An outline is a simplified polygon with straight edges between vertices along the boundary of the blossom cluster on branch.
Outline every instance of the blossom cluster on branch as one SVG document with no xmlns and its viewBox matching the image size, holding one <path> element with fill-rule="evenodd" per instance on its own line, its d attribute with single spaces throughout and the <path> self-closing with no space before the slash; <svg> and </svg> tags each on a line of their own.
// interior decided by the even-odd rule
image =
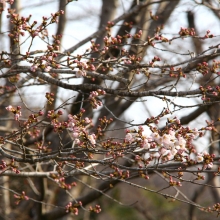
<svg viewBox="0 0 220 220">
<path fill-rule="evenodd" d="M 98 31 L 85 40 L 63 52 L 61 50 L 63 34 L 50 35 L 47 28 L 52 24 L 57 24 L 62 15 L 66 15 L 62 9 L 48 17 L 43 16 L 41 22 L 32 19 L 32 15 L 25 17 L 21 16 L 13 9 L 9 9 L 7 17 L 10 21 L 11 29 L 7 34 L 13 50 L 0 52 L 0 67 L 2 72 L 0 76 L 6 83 L 0 85 L 0 99 L 5 106 L 0 112 L 6 119 L 1 121 L 5 125 L 0 127 L 0 154 L 2 159 L 0 163 L 0 176 L 26 177 L 32 190 L 9 190 L 14 193 L 15 204 L 31 201 L 43 204 L 43 200 L 38 200 L 31 196 L 32 191 L 39 196 L 38 189 L 45 183 L 39 182 L 44 178 L 70 196 L 72 201 L 65 201 L 65 205 L 59 208 L 66 213 L 78 215 L 80 209 L 99 214 L 103 208 L 98 204 L 87 205 L 103 195 L 119 203 L 118 201 L 105 193 L 118 183 L 122 183 L 192 205 L 204 211 L 220 213 L 219 202 L 207 208 L 183 196 L 184 200 L 177 196 L 184 194 L 178 189 L 186 183 L 209 186 L 210 174 L 218 178 L 220 174 L 219 152 L 214 146 L 219 140 L 211 141 L 213 147 L 200 149 L 195 143 L 209 133 L 214 139 L 219 133 L 219 118 L 217 113 L 211 115 L 214 107 L 218 109 L 220 100 L 220 87 L 218 82 L 220 75 L 220 45 L 215 35 L 208 30 L 199 36 L 193 27 L 182 27 L 171 37 L 162 31 L 166 28 L 159 22 L 161 17 L 148 10 L 150 21 L 157 25 L 150 37 L 145 35 L 146 30 L 137 27 L 136 20 L 130 21 L 130 17 L 154 2 L 144 2 L 117 19 L 108 22 Z M 191 50 L 177 51 L 187 40 L 207 42 L 211 39 L 213 44 L 195 55 Z M 153 101 L 146 106 L 149 116 L 137 113 L 139 106 L 130 114 L 131 122 L 126 117 L 124 112 L 137 103 L 148 104 L 148 97 L 161 101 L 159 108 Z M 159 190 L 147 188 L 141 183 L 133 183 L 133 178 L 139 179 L 148 185 L 155 173 L 166 182 Z M 205 125 L 187 125 L 205 111 L 210 115 L 210 120 L 204 120 Z M 93 192 L 86 194 L 78 194 L 77 199 L 71 194 L 74 190 L 82 190 L 84 185 Z M 24 93 L 27 87 L 32 87 L 36 95 L 36 103 Z M 41 40 L 46 49 L 31 51 L 36 39 Z M 75 50 L 88 41 L 90 44 L 84 53 L 77 54 Z M 123 20 L 120 27 L 127 29 L 120 34 L 113 35 L 116 25 Z M 176 189 L 177 195 L 164 192 L 168 188 Z M 36 187 L 31 181 L 31 177 L 40 177 Z M 104 33 L 101 46 L 95 38 Z M 184 109 L 197 109 L 189 115 L 185 115 Z M 46 88 L 48 92 L 43 92 L 34 88 Z M 141 120 L 138 124 L 133 120 L 136 116 Z M 2 3 L 13 4 L 13 1 L 0 1 Z M 187 99 L 193 99 L 193 104 L 188 104 Z M 183 117 L 175 116 L 182 111 Z M 146 56 L 146 48 L 151 52 Z M 219 186 L 211 186 L 214 190 Z M 11 100 L 14 95 L 16 102 Z M 18 106 L 17 99 L 21 100 Z M 152 108 L 152 113 L 148 108 Z"/>
</svg>

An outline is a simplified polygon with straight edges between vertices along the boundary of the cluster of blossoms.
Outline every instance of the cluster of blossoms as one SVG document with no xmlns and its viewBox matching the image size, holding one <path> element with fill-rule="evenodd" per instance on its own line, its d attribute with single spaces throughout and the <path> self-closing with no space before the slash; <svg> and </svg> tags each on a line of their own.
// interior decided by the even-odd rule
<svg viewBox="0 0 220 220">
<path fill-rule="evenodd" d="M 74 214 L 74 215 L 78 215 L 78 207 L 81 207 L 82 206 L 82 202 L 80 201 L 78 202 L 77 203 L 73 205 L 72 202 L 69 202 L 65 207 L 67 213 L 70 212 Z"/>
<path fill-rule="evenodd" d="M 66 178 L 61 176 L 55 177 L 57 178 L 53 177 L 53 178 L 56 183 L 58 183 L 59 187 L 66 190 L 70 190 L 72 187 L 72 186 L 76 186 L 76 183 L 74 182 L 70 184 L 68 184 L 64 181 L 66 181 Z"/>
<path fill-rule="evenodd" d="M 199 163 L 203 162 L 204 166 L 203 164 L 203 169 L 209 168 L 207 169 L 209 169 L 213 167 L 213 163 L 215 155 L 213 155 L 215 154 L 211 155 L 205 151 L 201 153 L 198 153 L 196 157 L 196 161 Z"/>
<path fill-rule="evenodd" d="M 210 69 L 208 63 L 206 62 L 201 62 L 203 63 L 199 63 L 196 68 L 196 70 L 203 74 L 204 75 L 208 74 Z"/>
<path fill-rule="evenodd" d="M 6 110 L 12 112 L 14 114 L 14 118 L 17 122 L 22 114 L 21 113 L 21 106 L 17 106 L 16 108 L 10 105 L 6 107 Z"/>
<path fill-rule="evenodd" d="M 62 161 L 64 162 L 58 162 L 55 167 L 57 172 L 58 173 L 50 173 L 50 178 L 53 179 L 54 182 L 58 184 L 57 185 L 61 188 L 66 190 L 70 190 L 73 187 L 77 186 L 77 183 L 76 182 L 66 183 L 66 176 L 65 167 L 67 163 L 67 161 Z M 81 167 L 85 166 L 82 163 Z"/>
<path fill-rule="evenodd" d="M 15 163 L 14 159 L 12 159 L 10 163 L 9 162 L 8 167 L 10 167 L 10 168 L 13 172 L 18 174 L 19 172 L 20 174 L 20 170 L 18 170 L 18 167 Z"/>
<path fill-rule="evenodd" d="M 6 162 L 3 160 L 2 160 L 0 165 L 0 169 L 5 169 L 7 166 Z"/>
<path fill-rule="evenodd" d="M 96 59 L 92 58 L 88 61 L 84 60 L 82 62 L 82 56 L 78 55 L 77 54 L 77 59 L 74 59 L 72 62 L 71 60 L 68 56 L 67 61 L 67 65 L 70 69 L 74 70 L 76 68 L 78 69 L 75 74 L 75 75 L 77 78 L 86 77 L 87 73 L 87 71 L 95 71 L 96 69 L 96 68 L 93 64 L 93 63 L 95 60 Z"/>
<path fill-rule="evenodd" d="M 209 213 L 216 212 L 217 212 L 217 218 L 220 214 L 220 203 L 218 203 L 214 204 L 212 207 L 202 208 L 201 209 L 201 210 Z"/>
<path fill-rule="evenodd" d="M 209 38 L 213 38 L 215 36 L 212 34 L 210 34 L 210 30 L 209 29 L 206 33 L 206 36 L 205 34 L 204 39 Z"/>
<path fill-rule="evenodd" d="M 109 175 L 111 178 L 115 178 L 126 179 L 130 177 L 130 173 L 129 170 L 124 171 L 115 166 L 110 167 L 115 171 Z"/>
<path fill-rule="evenodd" d="M 74 140 L 74 144 L 80 145 L 81 143 L 82 145 L 84 140 L 89 140 L 89 142 L 93 145 L 97 144 L 96 143 L 96 135 L 94 134 L 88 134 L 88 128 L 92 125 L 92 121 L 87 117 L 86 118 L 82 120 L 81 118 L 82 114 L 86 111 L 83 109 L 81 109 L 81 112 L 77 115 L 73 115 L 69 114 L 68 117 L 68 121 L 61 121 L 61 123 L 58 119 L 63 115 L 63 112 L 60 110 L 56 113 L 54 110 L 48 111 L 47 117 L 51 119 L 51 123 L 54 127 L 54 131 L 57 132 L 61 132 L 66 129 L 71 132 L 71 136 Z"/>
<path fill-rule="evenodd" d="M 99 90 L 90 92 L 89 99 L 90 102 L 93 108 L 96 109 L 99 107 L 97 106 L 102 106 L 102 102 L 101 101 L 96 99 L 96 97 L 101 96 L 99 95 L 104 95 L 107 93 L 103 90 L 97 89 Z"/>
<path fill-rule="evenodd" d="M 57 69 L 60 68 L 60 64 L 56 63 L 55 58 L 58 56 L 56 55 L 58 54 L 54 53 L 49 56 L 43 56 L 38 59 L 37 58 L 33 61 L 34 63 L 30 68 L 30 70 L 33 72 L 37 72 L 35 71 L 39 68 L 43 69 L 46 72 L 50 72 L 52 68 L 53 67 Z"/>
<path fill-rule="evenodd" d="M 134 55 L 128 55 L 128 58 L 123 59 L 124 63 L 125 64 L 129 65 L 130 64 L 140 64 L 141 60 L 142 62 L 142 57 L 141 57 Z"/>
<path fill-rule="evenodd" d="M 4 85 L 6 86 L 0 86 L 0 94 L 3 94 L 8 92 L 12 92 L 16 90 L 16 87 L 14 85 L 10 86 Z"/>
<path fill-rule="evenodd" d="M 149 65 L 153 67 L 155 62 L 157 61 L 161 61 L 161 59 L 159 57 L 155 56 L 149 64 Z"/>
<path fill-rule="evenodd" d="M 108 33 L 110 33 L 111 28 L 115 25 L 114 22 L 108 21 L 107 24 L 106 28 L 105 28 Z"/>
<path fill-rule="evenodd" d="M 36 127 L 33 127 L 32 129 L 27 132 L 32 138 L 37 138 L 40 134 L 41 131 Z"/>
<path fill-rule="evenodd" d="M 48 101 L 49 104 L 52 104 L 54 100 L 54 97 L 53 99 L 54 95 L 53 93 L 49 93 L 47 92 L 45 96 Z"/>
<path fill-rule="evenodd" d="M 30 27 L 34 27 L 36 23 L 34 21 L 32 25 L 29 25 L 28 22 L 30 21 L 31 15 L 28 16 L 30 17 L 20 17 L 19 14 L 16 14 L 14 9 L 8 9 L 8 13 L 7 17 L 10 18 L 10 23 L 13 24 L 13 27 L 11 31 L 8 35 L 13 41 L 15 44 L 18 43 L 19 43 L 19 36 L 24 36 L 27 29 L 31 30 L 32 28 Z M 28 27 L 30 28 L 27 28 Z"/>
<path fill-rule="evenodd" d="M 153 39 L 152 37 L 152 41 L 154 39 L 155 40 L 165 42 L 170 42 L 168 38 L 164 37 L 161 32 L 161 31 L 164 27 L 164 25 L 161 25 L 157 27 L 156 30 L 154 37 Z"/>
<path fill-rule="evenodd" d="M 138 32 L 133 35 L 129 34 L 127 34 L 123 36 L 118 35 L 115 37 L 114 37 L 109 34 L 109 35 L 104 37 L 103 40 L 105 44 L 106 47 L 108 47 L 112 46 L 113 48 L 117 48 L 117 45 L 120 45 L 123 41 L 123 39 L 132 38 L 136 39 L 140 39 L 143 33 L 142 29 L 141 31 L 140 29 Z"/>
<path fill-rule="evenodd" d="M 179 35 L 184 37 L 185 36 L 195 36 L 196 34 L 194 28 L 184 28 L 182 26 L 179 32 Z"/>
<path fill-rule="evenodd" d="M 38 118 L 39 117 L 43 115 L 43 112 L 40 110 L 38 113 L 29 115 L 28 119 L 22 123 L 21 121 L 20 123 L 20 127 L 21 125 L 26 129 L 28 129 L 27 132 L 32 138 L 35 138 L 39 136 L 40 132 L 40 131 L 37 127 L 33 126 L 35 127 L 30 128 L 30 126 L 39 121 Z M 18 121 L 21 115 L 21 106 L 13 107 L 10 104 L 6 109 L 14 114 L 14 118 L 17 122 Z"/>
<path fill-rule="evenodd" d="M 47 116 L 51 121 L 51 123 L 54 127 L 54 131 L 57 132 L 62 132 L 63 130 L 63 129 L 67 128 L 67 122 L 59 122 L 58 120 L 63 114 L 64 113 L 60 110 L 59 109 L 56 113 L 54 110 L 50 110 L 52 111 L 48 111 Z"/>
<path fill-rule="evenodd" d="M 1 172 L 0 173 L 5 171 L 6 170 L 10 169 L 15 173 L 17 174 L 21 172 L 18 170 L 18 167 L 15 163 L 14 159 L 12 159 L 10 163 L 6 163 L 3 159 L 1 162 L 0 166 L 0 170 Z"/>
<path fill-rule="evenodd" d="M 101 208 L 100 205 L 95 205 L 95 207 L 94 208 L 90 206 L 89 210 L 92 212 L 99 213 L 101 212 Z"/>
<path fill-rule="evenodd" d="M 137 131 L 133 130 L 127 130 L 125 137 L 125 143 L 129 144 L 133 144 L 137 146 L 136 151 L 144 151 L 143 158 L 144 161 L 151 161 L 153 157 L 164 162 L 169 161 L 173 159 L 177 159 L 181 161 L 188 161 L 189 159 L 187 155 L 188 153 L 195 152 L 195 149 L 193 149 L 192 141 L 199 135 L 201 135 L 196 129 L 192 130 L 188 128 L 186 129 L 179 127 L 179 130 L 173 130 L 171 127 L 166 133 L 162 133 L 156 129 L 149 135 L 143 135 L 144 129 L 140 126 Z M 140 159 L 138 156 L 136 160 Z"/>
<path fill-rule="evenodd" d="M 186 74 L 184 74 L 182 68 L 180 67 L 178 68 L 170 67 L 169 72 L 169 76 L 175 78 L 181 77 L 186 78 Z"/>
<path fill-rule="evenodd" d="M 91 42 L 90 50 L 88 48 L 87 51 L 90 51 L 91 50 L 91 52 L 98 52 L 100 45 L 101 44 L 95 44 L 95 41 L 93 40 L 89 41 Z"/>
<path fill-rule="evenodd" d="M 87 129 L 92 125 L 92 121 L 87 116 L 84 120 L 80 120 L 80 119 L 77 115 L 73 115 L 75 116 L 69 114 L 68 117 L 68 126 L 67 126 L 69 131 L 71 131 L 72 136 L 74 139 L 75 144 L 81 144 L 80 138 L 81 139 L 85 139 L 89 140 L 89 142 L 93 145 L 97 144 L 96 143 L 96 135 L 94 134 L 88 134 L 88 133 Z M 85 110 L 83 109 L 81 109 L 81 111 L 83 114 Z"/>
<path fill-rule="evenodd" d="M 29 128 L 31 124 L 37 123 L 39 121 L 38 117 L 43 116 L 43 114 L 44 114 L 42 110 L 41 109 L 38 113 L 29 115 L 28 120 L 26 120 L 23 124 L 24 127 L 28 129 Z M 36 129 L 35 127 L 34 129 Z"/>
<path fill-rule="evenodd" d="M 59 22 L 58 21 L 58 17 L 65 13 L 62 9 L 54 14 L 51 14 L 51 18 L 43 17 L 43 22 L 42 20 L 41 24 L 36 27 L 37 23 L 37 21 L 30 22 L 32 15 L 30 15 L 27 17 L 20 17 L 20 15 L 15 13 L 15 9 L 8 9 L 8 13 L 9 13 L 7 17 L 10 18 L 10 23 L 14 25 L 11 31 L 8 35 L 13 41 L 16 44 L 18 44 L 20 40 L 19 37 L 25 35 L 25 33 L 28 33 L 32 38 L 33 39 L 41 34 L 43 38 L 47 35 L 47 26 L 50 24 Z M 35 57 L 34 60 L 28 55 L 30 55 L 29 51 L 26 52 L 26 56 L 24 56 L 24 59 L 28 60 L 29 62 L 34 64 L 30 67 L 30 71 L 34 72 L 39 68 L 44 69 L 45 72 L 49 72 L 53 66 L 55 68 L 60 68 L 60 64 L 56 63 L 54 58 L 58 55 L 53 51 L 58 51 L 60 46 L 60 40 L 62 36 L 60 35 L 54 36 L 53 34 L 53 43 L 47 45 L 47 50 L 44 56 L 43 56 L 39 58 Z M 30 58 L 30 60 L 27 59 Z M 8 65 L 10 64 L 9 62 Z"/>
<path fill-rule="evenodd" d="M 14 194 L 14 198 L 15 198 L 18 200 L 14 203 L 17 205 L 23 200 L 29 200 L 29 199 L 28 195 L 27 197 L 24 191 L 23 190 L 21 195 Z"/>
<path fill-rule="evenodd" d="M 26 31 L 27 32 L 28 32 L 32 38 L 36 37 L 37 36 L 45 30 L 49 24 L 56 23 L 58 23 L 58 17 L 63 14 L 64 14 L 64 11 L 62 10 L 59 11 L 54 14 L 51 14 L 51 18 L 49 18 L 43 17 L 43 21 L 42 22 L 38 27 L 34 28 L 36 26 L 37 22 L 38 21 L 33 21 L 31 25 L 30 22 L 30 20 L 32 16 L 32 15 L 27 16 L 29 17 L 20 17 L 19 14 L 16 14 L 14 9 L 8 9 L 8 13 L 9 13 L 7 17 L 10 18 L 10 22 L 13 24 L 13 28 L 11 32 L 9 35 L 10 38 L 13 39 L 14 43 L 19 43 L 19 35 L 24 36 Z M 53 47 L 53 49 L 57 50 L 58 49 L 57 47 Z M 10 5 L 12 1 L 9 1 Z"/>
<path fill-rule="evenodd" d="M 50 72 L 52 68 L 58 69 L 59 67 L 60 69 L 60 65 L 61 64 L 57 63 L 56 59 L 58 55 L 55 51 L 58 51 L 61 41 L 62 35 L 52 35 L 53 39 L 54 39 L 53 44 L 47 46 L 48 50 L 44 53 L 46 54 L 39 57 L 35 57 L 33 61 L 31 57 L 29 62 L 33 63 L 33 64 L 30 68 L 31 71 L 34 72 L 39 68 L 44 70 L 46 72 Z M 28 59 L 30 54 L 29 52 L 26 52 L 26 59 Z"/>
<path fill-rule="evenodd" d="M 76 65 L 77 63 L 77 68 L 79 68 L 79 69 L 76 73 L 76 77 L 78 78 L 85 77 L 87 75 L 86 71 L 88 68 L 88 64 L 85 62 L 81 62 L 77 60 L 75 60 Z M 94 65 L 92 68 L 92 71 L 96 70 L 95 69 Z"/>
<path fill-rule="evenodd" d="M 201 98 L 203 101 L 210 102 L 212 97 L 213 98 L 214 98 L 219 96 L 220 92 L 220 86 L 216 85 L 218 86 L 211 86 L 209 85 L 205 87 L 201 86 L 199 88 L 203 93 L 202 98 Z"/>
<path fill-rule="evenodd" d="M 169 180 L 169 185 L 172 186 L 182 186 L 181 182 L 179 181 L 173 180 L 173 179 L 170 175 Z"/>
<path fill-rule="evenodd" d="M 110 51 L 109 55 L 114 57 L 115 58 L 114 56 L 118 57 L 118 53 L 117 55 L 112 54 L 110 49 L 114 49 L 119 50 L 119 49 L 120 46 L 130 38 L 136 39 L 140 39 L 144 31 L 140 30 L 132 36 L 130 33 L 126 33 L 126 34 L 122 36 L 118 35 L 115 37 L 111 36 L 111 34 L 112 33 L 108 32 L 108 35 L 103 38 L 104 43 L 105 45 L 103 49 L 102 49 L 100 53 L 103 55 Z M 95 45 L 92 41 L 92 50 L 94 51 L 98 51 L 99 45 Z M 124 48 L 122 49 L 120 49 L 122 57 L 123 56 L 128 54 L 128 50 L 127 52 Z M 111 27 L 111 26 L 115 25 L 112 22 L 108 22 L 107 31 L 109 31 Z M 131 64 L 131 60 L 130 62 L 128 58 L 122 60 L 126 63 L 124 64 Z M 132 23 L 125 23 L 124 25 L 128 26 L 132 26 Z"/>
<path fill-rule="evenodd" d="M 50 142 L 49 142 L 46 144 L 42 141 L 38 142 L 36 142 L 34 143 L 37 148 L 38 149 L 42 152 L 48 153 L 51 152 L 51 149 L 47 147 L 52 143 Z"/>
<path fill-rule="evenodd" d="M 220 73 L 220 60 L 213 60 L 212 66 L 211 66 L 210 70 L 212 73 L 216 73 L 219 77 Z"/>
</svg>

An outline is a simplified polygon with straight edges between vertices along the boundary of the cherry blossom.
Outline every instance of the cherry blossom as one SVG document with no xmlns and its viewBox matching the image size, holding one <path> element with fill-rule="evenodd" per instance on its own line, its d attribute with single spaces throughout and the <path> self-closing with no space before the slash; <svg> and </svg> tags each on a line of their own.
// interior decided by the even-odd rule
<svg viewBox="0 0 220 220">
<path fill-rule="evenodd" d="M 96 138 L 95 134 L 90 134 L 92 135 L 88 135 L 88 138 L 92 145 L 95 145 L 96 143 L 95 137 Z"/>
</svg>

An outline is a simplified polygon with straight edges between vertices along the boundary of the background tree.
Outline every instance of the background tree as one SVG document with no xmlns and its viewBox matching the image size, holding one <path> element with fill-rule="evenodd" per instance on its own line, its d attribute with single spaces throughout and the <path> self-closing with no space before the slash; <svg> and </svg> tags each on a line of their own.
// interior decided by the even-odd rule
<svg viewBox="0 0 220 220">
<path fill-rule="evenodd" d="M 84 23 L 82 14 L 73 13 L 82 2 L 62 0 L 56 2 L 59 10 L 36 20 L 23 12 L 28 5 L 21 1 L 2 1 L 2 10 L 9 7 L 7 16 L 10 25 L 6 28 L 2 23 L 1 34 L 2 42 L 9 39 L 10 44 L 7 48 L 2 46 L 0 63 L 1 71 L 1 123 L 0 152 L 2 161 L 0 165 L 1 188 L 1 219 L 72 219 L 71 215 L 77 215 L 79 219 L 122 219 L 173 219 L 180 216 L 184 219 L 212 219 L 220 212 L 219 169 L 219 99 L 220 95 L 219 78 L 219 1 L 204 1 L 200 4 L 196 1 L 146 1 L 111 1 L 103 0 L 99 10 L 97 4 L 85 9 L 86 22 L 97 15 L 100 10 L 100 21 L 97 25 L 97 31 L 74 44 L 68 38 L 70 30 L 73 37 L 79 32 L 73 25 L 81 18 Z M 6 11 L 0 16 L 3 20 Z M 71 29 L 68 23 L 73 21 Z M 56 24 L 56 30 L 50 28 Z M 181 205 L 181 211 L 175 211 Z M 39 5 L 32 5 L 38 10 Z M 47 1 L 43 7 L 51 2 Z M 98 8 L 91 11 L 92 7 Z"/>
</svg>

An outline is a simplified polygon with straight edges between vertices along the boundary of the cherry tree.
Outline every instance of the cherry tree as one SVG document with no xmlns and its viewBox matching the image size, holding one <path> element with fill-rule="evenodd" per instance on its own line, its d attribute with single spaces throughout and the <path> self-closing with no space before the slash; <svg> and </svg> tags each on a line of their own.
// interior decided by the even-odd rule
<svg viewBox="0 0 220 220">
<path fill-rule="evenodd" d="M 1 37 L 9 40 L 10 46 L 1 50 L 0 63 L 1 68 L 0 151 L 1 158 L 0 167 L 0 186 L 2 197 L 1 217 L 17 219 L 66 219 L 73 215 L 86 219 L 101 219 L 107 213 L 104 198 L 118 206 L 132 208 L 142 215 L 139 219 L 155 219 L 157 214 L 146 210 L 150 208 L 135 200 L 135 192 L 145 192 L 164 197 L 169 202 L 177 203 L 188 208 L 184 218 L 193 219 L 196 215 L 195 208 L 209 215 L 220 215 L 219 175 L 220 171 L 219 140 L 219 103 L 220 91 L 219 78 L 220 74 L 219 47 L 219 3 L 210 1 L 191 1 L 186 10 L 185 1 L 139 1 L 135 0 L 128 6 L 116 0 L 103 0 L 98 30 L 73 45 L 68 42 L 69 48 L 63 49 L 69 12 L 68 8 L 77 6 L 81 1 L 59 0 L 59 10 L 47 14 L 35 21 L 30 14 L 21 15 L 19 1 L 1 1 L 1 16 L 6 15 L 9 23 L 8 32 L 1 32 Z M 122 187 L 131 193 L 125 201 L 111 193 L 118 187 Z M 192 10 L 195 6 L 203 13 L 209 13 L 210 19 L 201 24 L 199 14 Z M 178 14 L 181 10 L 185 10 L 185 26 L 179 25 Z M 209 190 L 211 194 L 210 198 L 202 197 L 204 190 Z M 56 34 L 50 33 L 50 27 L 56 25 Z M 87 47 L 83 52 L 79 50 L 82 46 Z M 124 12 L 118 15 L 119 8 Z M 208 27 L 209 22 L 216 25 Z M 158 183 L 153 186 L 154 180 Z"/>
</svg>

